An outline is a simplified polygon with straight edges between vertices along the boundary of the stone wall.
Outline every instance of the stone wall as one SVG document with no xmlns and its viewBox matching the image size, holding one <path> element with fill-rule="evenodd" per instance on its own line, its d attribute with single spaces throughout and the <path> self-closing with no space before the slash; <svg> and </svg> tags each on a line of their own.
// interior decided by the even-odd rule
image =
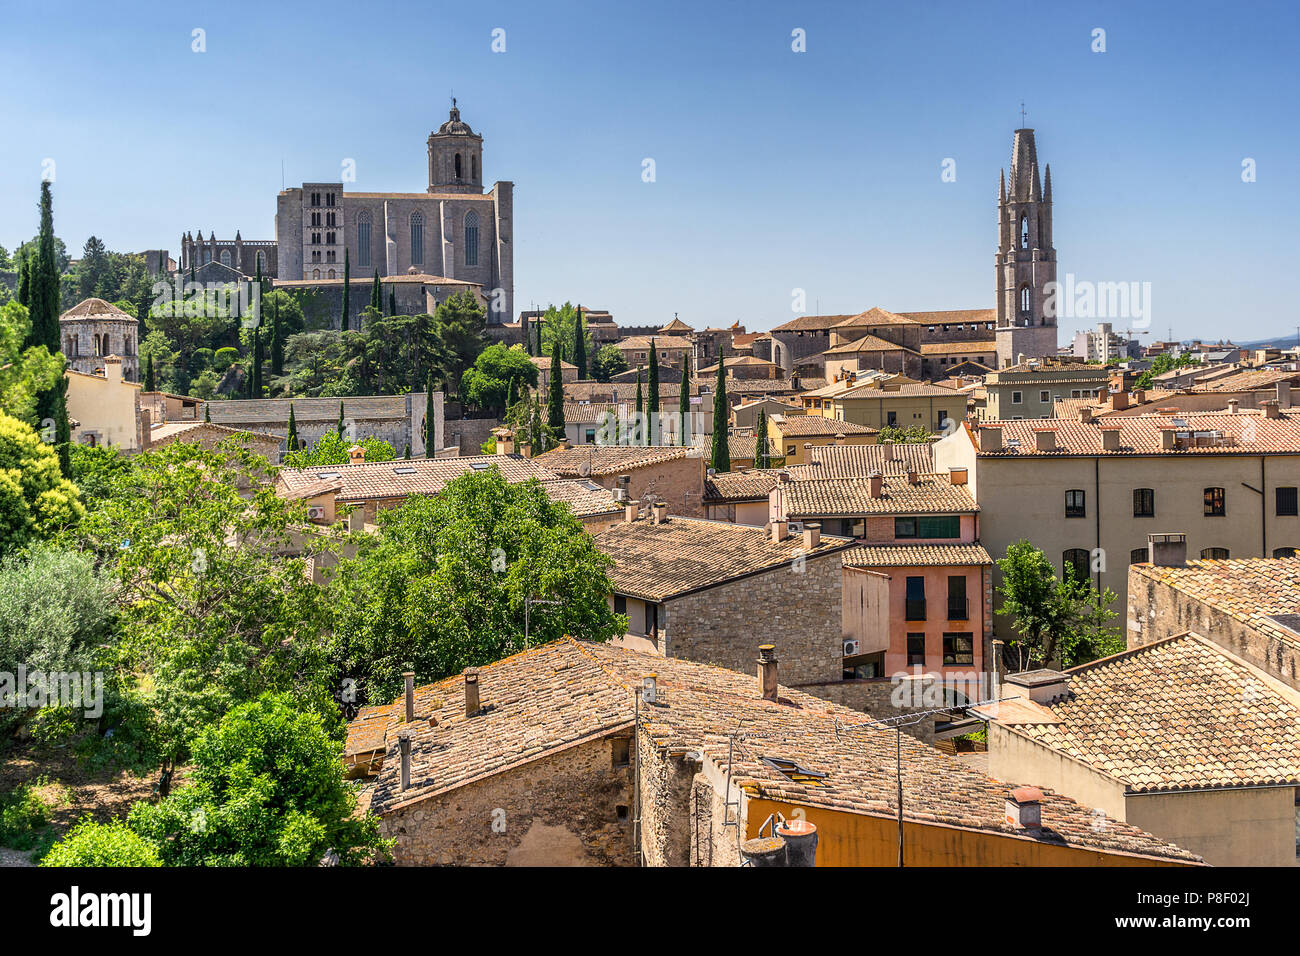
<svg viewBox="0 0 1300 956">
<path fill-rule="evenodd" d="M 588 742 L 385 815 L 380 828 L 385 836 L 397 838 L 393 861 L 406 866 L 455 865 L 557 865 L 626 866 L 635 864 L 632 827 L 632 772 L 629 765 L 615 766 L 614 736 Z"/>
<path fill-rule="evenodd" d="M 803 692 L 858 711 L 880 720 L 902 716 L 922 710 L 934 709 L 925 701 L 926 691 L 934 684 L 929 675 L 923 675 L 914 689 L 904 694 L 904 699 L 913 698 L 916 704 L 900 707 L 894 702 L 896 682 L 888 677 L 806 683 L 791 686 Z M 929 717 L 918 723 L 903 727 L 904 732 L 926 743 L 934 743 L 934 717 Z"/>
<path fill-rule="evenodd" d="M 482 455 L 481 447 L 491 436 L 492 430 L 503 425 L 502 421 L 493 418 L 471 419 L 450 418 L 444 424 L 447 447 L 457 447 L 462 456 Z"/>
<path fill-rule="evenodd" d="M 756 674 L 758 644 L 774 643 L 781 684 L 793 684 L 811 681 L 839 681 L 843 670 L 842 599 L 842 554 L 837 551 L 825 556 L 805 560 L 802 572 L 789 565 L 665 602 L 665 625 L 662 638 L 665 655 L 716 665 L 744 673 Z"/>
<path fill-rule="evenodd" d="M 704 517 L 703 491 L 706 462 L 703 457 L 687 457 L 657 463 L 645 467 L 628 469 L 624 473 L 630 477 L 627 499 L 640 502 L 643 513 L 647 513 L 651 500 L 667 501 L 670 514 L 692 517 Z M 592 476 L 591 480 L 610 490 L 617 488 L 618 474 Z"/>
<path fill-rule="evenodd" d="M 690 801 L 692 784 L 695 777 L 695 763 L 683 755 L 671 756 L 656 749 L 652 738 L 643 731 L 637 734 L 637 758 L 640 770 L 637 777 L 639 791 L 640 839 L 644 866 L 687 866 L 691 864 L 691 810 Z M 654 707 L 643 703 L 642 708 Z"/>
</svg>

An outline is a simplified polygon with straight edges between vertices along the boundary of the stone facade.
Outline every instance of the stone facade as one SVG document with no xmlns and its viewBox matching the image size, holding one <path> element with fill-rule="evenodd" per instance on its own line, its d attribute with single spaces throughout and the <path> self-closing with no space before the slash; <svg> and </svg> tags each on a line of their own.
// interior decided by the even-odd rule
<svg viewBox="0 0 1300 956">
<path fill-rule="evenodd" d="M 475 283 L 487 290 L 490 324 L 506 323 L 513 314 L 513 183 L 497 181 L 487 193 L 482 191 L 482 139 L 460 120 L 459 110 L 453 108 L 448 122 L 428 138 L 429 185 L 426 193 L 344 192 L 344 182 L 314 182 L 281 191 L 277 201 L 276 228 L 281 278 L 300 280 L 342 278 L 345 262 L 349 260 L 352 279 L 369 280 L 373 275 L 394 276 L 414 272 Z"/>
<path fill-rule="evenodd" d="M 255 277 L 260 267 L 263 278 L 278 277 L 278 254 L 276 241 L 270 240 L 243 241 L 238 229 L 233 240 L 218 240 L 213 230 L 205 240 L 201 229 L 195 237 L 187 232 L 182 235 L 180 242 L 181 258 L 179 267 L 183 272 L 199 268 L 211 262 L 217 262 L 250 278 Z"/>
<path fill-rule="evenodd" d="M 1056 316 L 1046 314 L 1047 284 L 1056 282 L 1057 260 L 1052 238 L 1052 189 L 1049 163 L 1044 182 L 1040 177 L 1033 129 L 1020 129 L 1015 132 L 1009 182 L 1003 180 L 1000 185 L 998 210 L 999 243 L 995 261 L 996 272 L 997 322 L 996 336 L 999 368 L 1018 364 L 1021 360 L 1056 356 L 1058 348 Z"/>
<path fill-rule="evenodd" d="M 632 822 L 632 767 L 625 758 L 632 732 L 628 729 L 575 746 L 442 794 L 420 800 L 382 816 L 383 835 L 397 838 L 393 862 L 409 866 L 458 865 L 626 866 L 635 864 Z"/>
<path fill-rule="evenodd" d="M 419 274 L 407 275 L 381 279 L 382 312 L 388 316 L 390 308 L 390 297 L 398 315 L 434 314 L 436 308 L 451 296 L 466 291 L 473 292 L 485 310 L 489 304 L 477 284 L 446 280 L 442 277 Z M 345 282 L 340 269 L 336 276 L 315 280 L 282 280 L 268 285 L 294 295 L 303 310 L 306 327 L 310 329 L 329 328 L 340 329 Z M 370 305 L 373 277 L 358 280 L 354 273 L 348 288 L 349 329 L 356 331 L 364 328 L 363 312 Z"/>
<path fill-rule="evenodd" d="M 68 360 L 68 368 L 88 374 L 102 373 L 108 356 L 121 357 L 121 377 L 128 382 L 139 382 L 138 335 L 138 319 L 102 300 L 93 298 L 85 300 L 60 316 L 60 335 L 63 353 Z"/>
</svg>

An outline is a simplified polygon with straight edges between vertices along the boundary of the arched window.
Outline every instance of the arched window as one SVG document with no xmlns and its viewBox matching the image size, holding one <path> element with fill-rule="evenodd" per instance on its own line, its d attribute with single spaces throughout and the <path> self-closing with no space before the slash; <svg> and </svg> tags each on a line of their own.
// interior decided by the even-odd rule
<svg viewBox="0 0 1300 956">
<path fill-rule="evenodd" d="M 465 217 L 464 229 L 465 265 L 470 266 L 477 265 L 478 259 L 479 221 L 477 214 L 471 210 Z"/>
<path fill-rule="evenodd" d="M 1029 249 L 1029 232 L 1028 215 L 1022 215 L 1020 230 L 1020 245 L 1022 249 Z"/>
<path fill-rule="evenodd" d="M 371 220 L 368 212 L 363 212 L 358 215 L 357 226 L 358 265 L 364 267 L 371 266 Z"/>
<path fill-rule="evenodd" d="M 327 279 L 336 279 L 336 271 L 333 269 L 329 269 L 327 275 Z"/>
<path fill-rule="evenodd" d="M 1130 553 L 1130 564 L 1141 563 L 1146 563 L 1149 559 L 1149 548 L 1143 548 L 1133 549 Z"/>
<path fill-rule="evenodd" d="M 1031 290 L 1028 284 L 1021 286 L 1020 293 L 1020 312 L 1028 314 L 1031 310 Z"/>
<path fill-rule="evenodd" d="M 462 177 L 462 161 L 460 153 L 456 153 L 454 159 L 454 164 L 455 178 L 459 181 Z"/>
<path fill-rule="evenodd" d="M 410 229 L 411 263 L 416 264 L 423 264 L 424 260 L 423 242 L 424 238 L 424 220 L 422 214 L 418 211 L 412 213 L 410 219 Z"/>
<path fill-rule="evenodd" d="M 212 260 L 212 253 L 210 249 L 205 249 L 203 253 L 202 262 L 204 264 L 209 264 Z"/>
<path fill-rule="evenodd" d="M 1230 554 L 1229 549 L 1214 547 L 1203 549 L 1200 553 L 1201 559 L 1220 560 L 1227 560 Z"/>
<path fill-rule="evenodd" d="M 232 263 L 231 253 L 229 249 L 220 251 L 220 259 L 222 266 L 231 267 Z"/>
<path fill-rule="evenodd" d="M 1280 548 L 1274 549 L 1272 556 L 1276 559 L 1283 558 L 1297 558 L 1297 549 L 1294 547 L 1282 547 Z"/>
<path fill-rule="evenodd" d="M 320 269 L 314 269 L 312 274 L 312 278 L 318 280 L 321 278 Z"/>
<path fill-rule="evenodd" d="M 1074 579 L 1081 582 L 1088 582 L 1090 570 L 1090 553 L 1086 549 L 1074 548 L 1063 551 L 1062 564 L 1062 571 L 1063 579 L 1073 575 Z"/>
</svg>

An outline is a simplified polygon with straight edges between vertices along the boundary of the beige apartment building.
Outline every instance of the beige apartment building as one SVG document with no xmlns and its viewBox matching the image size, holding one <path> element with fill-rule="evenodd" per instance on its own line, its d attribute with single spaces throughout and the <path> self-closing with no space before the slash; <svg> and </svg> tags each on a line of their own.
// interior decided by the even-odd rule
<svg viewBox="0 0 1300 956">
<path fill-rule="evenodd" d="M 935 469 L 968 468 L 970 489 L 981 511 L 981 540 L 995 560 L 1004 556 L 1009 545 L 1024 538 L 1045 552 L 1060 574 L 1068 565 L 1087 575 L 1098 588 L 1110 587 L 1120 598 L 1114 608 L 1122 614 L 1127 602 L 1128 564 L 1146 561 L 1148 533 L 1185 532 L 1189 556 L 1218 559 L 1290 555 L 1300 546 L 1300 519 L 1296 498 L 1300 482 L 1300 417 L 1281 414 L 1273 403 L 1260 412 L 1161 414 L 1095 419 L 1085 410 L 1077 419 L 987 422 L 965 427 L 934 444 Z M 1008 634 L 1010 620 L 998 617 L 997 633 Z M 1002 577 L 994 568 L 994 589 Z"/>
<path fill-rule="evenodd" d="M 982 417 L 986 420 L 1014 420 L 1053 417 L 1054 403 L 1059 400 L 1087 398 L 1107 393 L 1109 386 L 1109 374 L 1103 366 L 1042 360 L 1028 362 L 990 373 L 985 377 L 986 403 Z"/>
<path fill-rule="evenodd" d="M 918 426 L 934 433 L 945 432 L 945 421 L 960 422 L 966 417 L 968 395 L 948 387 L 909 382 L 873 382 L 844 392 L 828 400 L 830 418 L 879 429 L 890 427 L 904 428 Z"/>
<path fill-rule="evenodd" d="M 125 452 L 139 452 L 144 446 L 146 440 L 142 433 L 141 410 L 141 386 L 124 378 L 124 366 L 121 357 L 114 355 L 102 358 L 102 375 L 69 368 L 64 374 L 68 384 L 67 408 L 73 442 L 90 446 L 116 447 Z"/>
</svg>

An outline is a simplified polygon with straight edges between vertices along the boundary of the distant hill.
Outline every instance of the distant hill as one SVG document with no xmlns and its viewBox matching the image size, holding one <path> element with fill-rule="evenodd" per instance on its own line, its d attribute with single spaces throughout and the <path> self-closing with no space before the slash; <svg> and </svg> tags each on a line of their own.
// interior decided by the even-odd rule
<svg viewBox="0 0 1300 956">
<path fill-rule="evenodd" d="M 1297 335 L 1291 334 L 1268 339 L 1252 341 L 1242 343 L 1240 347 L 1245 348 L 1289 348 L 1294 347 L 1297 343 Z"/>
</svg>

